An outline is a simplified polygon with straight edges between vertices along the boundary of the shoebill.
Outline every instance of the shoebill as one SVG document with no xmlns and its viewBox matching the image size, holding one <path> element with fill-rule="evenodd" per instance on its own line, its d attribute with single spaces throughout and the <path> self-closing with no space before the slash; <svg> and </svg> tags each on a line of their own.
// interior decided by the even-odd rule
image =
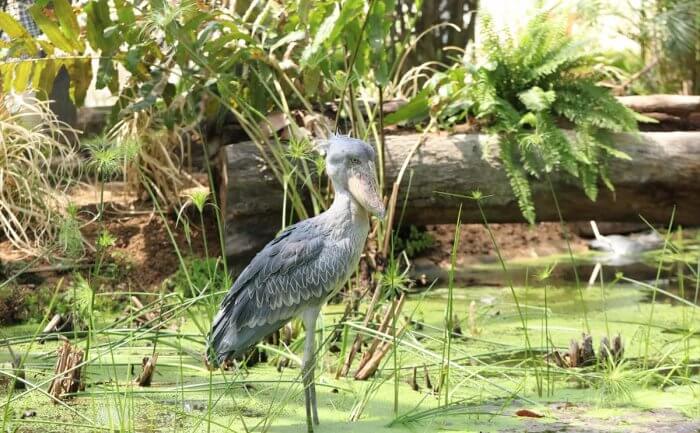
<svg viewBox="0 0 700 433">
<path fill-rule="evenodd" d="M 208 356 L 211 364 L 215 366 L 242 354 L 249 348 L 296 317 L 301 317 L 305 328 L 305 341 L 301 372 L 303 381 L 308 429 L 313 431 L 313 424 L 318 424 L 317 404 L 314 382 L 315 358 L 315 324 L 320 311 L 327 299 L 343 286 L 356 268 L 368 235 L 371 215 L 383 218 L 385 209 L 377 184 L 374 149 L 363 141 L 345 136 L 332 135 L 324 144 L 326 152 L 326 171 L 333 185 L 334 199 L 330 207 L 323 213 L 290 226 L 284 230 L 261 250 L 239 276 L 225 297 L 215 318 L 208 339 Z"/>
</svg>

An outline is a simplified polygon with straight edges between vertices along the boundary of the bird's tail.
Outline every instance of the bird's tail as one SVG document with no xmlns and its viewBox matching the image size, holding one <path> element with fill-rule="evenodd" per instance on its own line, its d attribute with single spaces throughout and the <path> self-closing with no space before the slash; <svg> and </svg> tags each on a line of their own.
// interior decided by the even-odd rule
<svg viewBox="0 0 700 433">
<path fill-rule="evenodd" d="M 212 336 L 210 332 L 207 336 L 206 344 L 205 348 L 204 361 L 207 367 L 211 370 L 219 368 L 222 362 L 219 362 L 219 358 L 216 352 L 215 346 L 212 343 Z"/>
<path fill-rule="evenodd" d="M 267 336 L 283 326 L 289 319 L 285 319 L 271 324 L 266 324 L 253 328 L 245 327 L 239 328 L 230 323 L 221 320 L 215 321 L 211 331 L 207 338 L 206 351 L 206 362 L 209 368 L 217 368 L 228 360 L 236 358 L 245 354 L 246 350 L 253 346 Z"/>
<path fill-rule="evenodd" d="M 210 369 L 217 368 L 226 362 L 231 355 L 232 351 L 228 342 L 231 338 L 231 336 L 237 333 L 235 324 L 231 323 L 226 314 L 227 309 L 221 309 L 214 318 L 206 342 L 205 362 Z"/>
</svg>

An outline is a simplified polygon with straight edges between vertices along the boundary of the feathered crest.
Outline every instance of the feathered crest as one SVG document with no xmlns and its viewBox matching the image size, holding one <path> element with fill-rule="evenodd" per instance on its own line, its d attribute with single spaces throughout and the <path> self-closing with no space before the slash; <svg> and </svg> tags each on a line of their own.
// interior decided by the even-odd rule
<svg viewBox="0 0 700 433">
<path fill-rule="evenodd" d="M 340 139 L 349 139 L 353 138 L 349 134 L 345 135 L 337 133 L 331 133 L 325 138 L 317 139 L 314 144 L 314 148 L 322 155 L 325 156 L 328 152 L 332 141 Z"/>
</svg>

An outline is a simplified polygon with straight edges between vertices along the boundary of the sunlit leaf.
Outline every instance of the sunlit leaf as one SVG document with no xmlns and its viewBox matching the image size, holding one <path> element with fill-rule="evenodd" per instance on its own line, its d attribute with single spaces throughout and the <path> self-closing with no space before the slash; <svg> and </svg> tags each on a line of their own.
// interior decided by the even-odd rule
<svg viewBox="0 0 700 433">
<path fill-rule="evenodd" d="M 106 0 L 91 0 L 84 8 L 87 14 L 87 37 L 90 44 L 94 49 L 101 50 L 103 55 L 111 54 L 118 46 L 119 42 L 119 33 L 115 33 L 108 37 L 104 33 L 106 29 L 114 25 L 110 17 L 109 5 Z"/>
<path fill-rule="evenodd" d="M 367 38 L 370 49 L 370 61 L 376 82 L 379 86 L 386 86 L 389 81 L 389 62 L 385 45 L 385 38 L 390 29 L 386 25 L 387 18 L 386 15 L 386 5 L 384 1 L 376 1 L 369 15 L 368 20 Z"/>
<path fill-rule="evenodd" d="M 35 62 L 32 72 L 31 77 L 31 82 L 30 86 L 32 89 L 39 90 L 40 81 L 41 75 L 45 67 L 46 62 L 42 59 L 43 60 Z"/>
<path fill-rule="evenodd" d="M 63 33 L 57 24 L 50 19 L 43 13 L 43 9 L 38 5 L 35 5 L 29 8 L 30 13 L 37 25 L 54 45 L 61 50 L 67 53 L 72 53 L 77 46 L 67 38 Z"/>
<path fill-rule="evenodd" d="M 8 13 L 0 11 L 0 29 L 8 35 L 12 39 L 31 38 L 31 36 L 22 25 L 11 16 Z"/>
<path fill-rule="evenodd" d="M 55 51 L 55 47 L 48 41 L 40 39 L 36 40 L 36 41 L 39 45 L 43 51 L 45 55 L 49 56 L 53 56 Z"/>
<path fill-rule="evenodd" d="M 290 43 L 298 41 L 304 39 L 306 36 L 305 32 L 300 30 L 299 30 L 288 33 L 277 41 L 270 47 L 270 51 L 274 51 L 279 48 L 288 46 Z"/>
<path fill-rule="evenodd" d="M 334 4 L 332 12 L 323 22 L 314 36 L 312 43 L 306 47 L 302 54 L 301 61 L 302 65 L 309 64 L 311 60 L 319 51 L 324 43 L 331 35 L 334 29 L 334 27 L 340 15 L 340 8 L 338 4 Z"/>
<path fill-rule="evenodd" d="M 80 38 L 80 30 L 76 16 L 68 0 L 53 0 L 55 14 L 58 19 L 61 29 L 66 37 L 75 44 L 77 49 L 80 50 L 81 41 Z"/>
<path fill-rule="evenodd" d="M 23 46 L 25 47 L 29 55 L 36 56 L 38 52 L 37 48 L 33 42 L 32 37 L 20 23 L 7 13 L 0 11 L 0 30 L 1 30 L 10 37 L 10 41 L 24 40 Z"/>
<path fill-rule="evenodd" d="M 46 96 L 50 95 L 57 72 L 56 63 L 53 59 L 45 59 L 42 63 L 41 74 L 36 88 L 45 92 Z"/>
<path fill-rule="evenodd" d="M 124 0 L 115 0 L 114 2 L 120 24 L 128 26 L 134 24 L 136 20 L 133 3 L 128 2 Z"/>
<path fill-rule="evenodd" d="M 528 110 L 536 112 L 547 110 L 556 99 L 556 95 L 554 91 L 545 91 L 537 86 L 535 86 L 527 90 L 519 93 L 518 97 Z"/>
<path fill-rule="evenodd" d="M 363 0 L 346 0 L 342 5 L 340 9 L 340 13 L 338 17 L 335 21 L 329 39 L 334 40 L 339 37 L 344 30 L 346 25 L 356 20 L 363 10 L 365 3 Z"/>
<path fill-rule="evenodd" d="M 406 104 L 393 113 L 387 116 L 384 120 L 385 124 L 389 125 L 407 121 L 416 121 L 426 118 L 429 114 L 429 97 L 430 93 L 426 88 L 420 92 Z"/>
<path fill-rule="evenodd" d="M 76 105 L 81 105 L 83 104 L 92 79 L 92 70 L 91 59 L 87 58 L 81 58 L 71 61 L 68 65 L 68 69 L 71 79 L 71 95 L 73 100 Z"/>
<path fill-rule="evenodd" d="M 12 85 L 14 70 L 16 63 L 0 63 L 0 78 L 2 78 L 2 92 L 10 92 L 12 89 Z"/>
<path fill-rule="evenodd" d="M 29 87 L 33 65 L 31 60 L 25 60 L 17 64 L 15 71 L 13 82 L 14 86 L 14 90 L 18 92 L 23 92 Z"/>
</svg>

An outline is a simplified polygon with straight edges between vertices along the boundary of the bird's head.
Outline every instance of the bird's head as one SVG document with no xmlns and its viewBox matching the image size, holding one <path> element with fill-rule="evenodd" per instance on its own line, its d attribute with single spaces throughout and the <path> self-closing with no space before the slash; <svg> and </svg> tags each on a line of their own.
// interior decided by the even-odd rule
<svg viewBox="0 0 700 433">
<path fill-rule="evenodd" d="M 380 218 L 384 217 L 385 209 L 378 185 L 374 161 L 376 156 L 374 148 L 361 140 L 339 135 L 331 135 L 323 145 L 323 149 L 326 153 L 326 170 L 333 183 L 335 190 L 347 190 L 359 204 L 368 212 Z"/>
</svg>

